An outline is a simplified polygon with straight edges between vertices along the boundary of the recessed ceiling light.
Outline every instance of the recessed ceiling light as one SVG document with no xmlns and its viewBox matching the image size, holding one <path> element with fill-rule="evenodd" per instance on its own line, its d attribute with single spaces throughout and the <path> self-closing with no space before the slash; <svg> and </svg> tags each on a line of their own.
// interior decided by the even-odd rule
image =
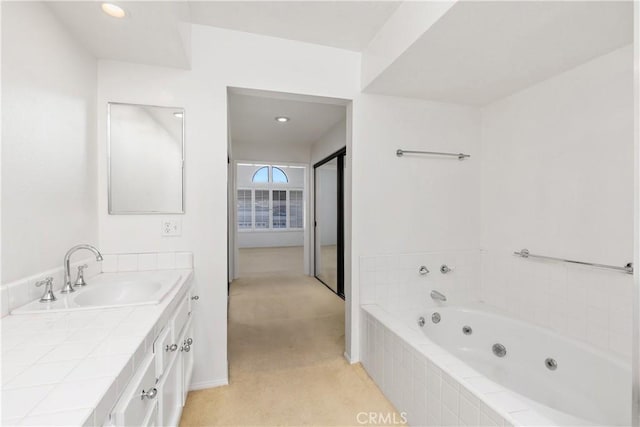
<svg viewBox="0 0 640 427">
<path fill-rule="evenodd" d="M 102 3 L 101 7 L 103 11 L 103 12 L 112 17 L 117 18 L 121 18 L 125 17 L 126 14 L 124 10 L 120 7 L 114 4 L 110 3 Z"/>
<path fill-rule="evenodd" d="M 277 116 L 279 117 L 275 117 L 275 120 L 280 123 L 285 123 L 291 120 L 290 119 L 289 117 L 281 116 Z"/>
<path fill-rule="evenodd" d="M 175 112 L 173 113 L 176 118 L 183 118 L 183 113 L 181 112 Z"/>
</svg>

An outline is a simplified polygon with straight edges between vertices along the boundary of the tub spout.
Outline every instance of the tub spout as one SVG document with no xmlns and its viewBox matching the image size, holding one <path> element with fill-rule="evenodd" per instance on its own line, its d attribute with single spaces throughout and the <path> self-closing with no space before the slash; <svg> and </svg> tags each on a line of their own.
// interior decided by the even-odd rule
<svg viewBox="0 0 640 427">
<path fill-rule="evenodd" d="M 447 300 L 446 296 L 438 291 L 434 290 L 432 290 L 430 294 L 431 298 L 434 300 L 443 302 L 447 301 Z"/>
</svg>

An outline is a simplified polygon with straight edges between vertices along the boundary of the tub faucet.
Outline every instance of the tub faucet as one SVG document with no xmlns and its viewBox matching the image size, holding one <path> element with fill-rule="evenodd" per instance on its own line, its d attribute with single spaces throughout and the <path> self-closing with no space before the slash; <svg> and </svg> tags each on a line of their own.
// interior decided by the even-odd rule
<svg viewBox="0 0 640 427">
<path fill-rule="evenodd" d="M 81 244 L 73 247 L 67 252 L 64 258 L 64 285 L 60 292 L 63 293 L 70 293 L 75 291 L 71 283 L 70 274 L 70 258 L 72 254 L 79 250 L 84 249 L 88 250 L 94 253 L 96 257 L 96 261 L 102 261 L 103 258 L 99 251 L 93 246 L 86 244 Z"/>
<path fill-rule="evenodd" d="M 445 295 L 436 290 L 432 290 L 430 294 L 431 298 L 434 300 L 440 301 L 443 302 L 447 301 L 447 299 Z"/>
</svg>

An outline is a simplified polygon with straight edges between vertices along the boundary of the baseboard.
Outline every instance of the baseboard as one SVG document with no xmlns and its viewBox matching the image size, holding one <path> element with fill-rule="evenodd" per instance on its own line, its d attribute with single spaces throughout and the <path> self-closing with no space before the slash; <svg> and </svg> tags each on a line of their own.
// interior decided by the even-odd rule
<svg viewBox="0 0 640 427">
<path fill-rule="evenodd" d="M 227 385 L 229 384 L 228 379 L 229 378 L 223 378 L 215 380 L 201 382 L 197 383 L 192 383 L 189 388 L 189 391 L 193 391 L 211 388 Z"/>
<path fill-rule="evenodd" d="M 348 361 L 349 364 L 353 364 L 354 363 L 351 359 L 350 355 L 345 351 L 343 354 L 344 358 Z"/>
</svg>

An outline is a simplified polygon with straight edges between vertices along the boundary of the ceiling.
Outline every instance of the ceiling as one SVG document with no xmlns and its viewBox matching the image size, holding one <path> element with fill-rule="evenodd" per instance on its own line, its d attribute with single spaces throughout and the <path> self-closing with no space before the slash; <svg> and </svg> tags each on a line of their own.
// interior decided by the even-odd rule
<svg viewBox="0 0 640 427">
<path fill-rule="evenodd" d="M 230 29 L 346 49 L 361 52 L 399 5 L 400 1 L 220 1 L 190 1 L 191 19 L 193 23 Z"/>
<path fill-rule="evenodd" d="M 121 1 L 114 1 L 128 13 L 124 19 L 114 19 L 101 12 L 101 1 L 49 1 L 45 2 L 59 19 L 82 44 L 97 58 L 182 68 L 190 68 L 190 23 L 199 24 L 358 51 L 362 51 L 401 2 L 397 1 L 192 1 Z"/>
<path fill-rule="evenodd" d="M 81 43 L 97 58 L 118 60 L 136 63 L 183 68 L 190 68 L 190 28 L 184 23 L 190 21 L 190 10 L 187 2 L 139 1 L 115 2 L 125 9 L 127 16 L 122 19 L 116 19 L 103 14 L 100 1 L 48 1 L 45 2 L 56 16 L 69 30 L 74 37 Z"/>
<path fill-rule="evenodd" d="M 585 1 L 550 2 L 540 1 L 507 2 L 503 1 L 485 2 L 466 1 L 457 3 L 368 86 L 366 92 L 473 105 L 484 105 L 575 67 L 589 60 L 631 43 L 633 39 L 633 2 Z"/>
<path fill-rule="evenodd" d="M 230 131 L 232 143 L 258 144 L 284 146 L 289 146 L 293 144 L 302 144 L 309 147 L 318 140 L 321 136 L 346 117 L 346 106 L 323 102 L 314 102 L 290 99 L 283 97 L 269 97 L 262 95 L 253 95 L 231 92 L 229 98 L 229 109 Z M 290 117 L 290 121 L 286 123 L 279 123 L 274 118 L 278 116 Z"/>
</svg>

